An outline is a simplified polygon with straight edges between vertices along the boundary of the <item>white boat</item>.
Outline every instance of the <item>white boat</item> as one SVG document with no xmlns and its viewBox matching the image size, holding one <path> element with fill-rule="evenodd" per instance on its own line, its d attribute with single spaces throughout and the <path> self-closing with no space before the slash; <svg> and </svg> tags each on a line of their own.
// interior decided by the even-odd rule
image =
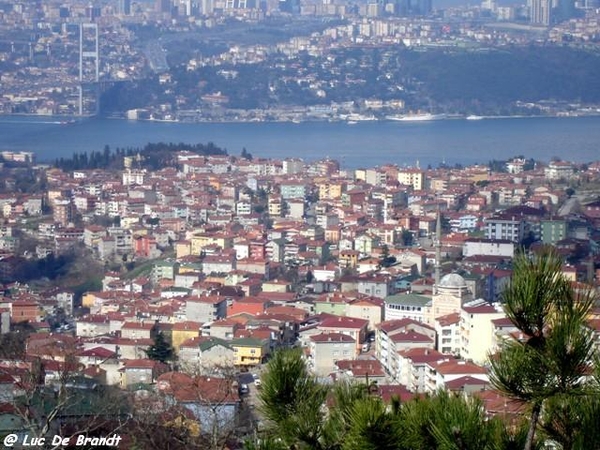
<svg viewBox="0 0 600 450">
<path fill-rule="evenodd" d="M 347 120 L 350 122 L 351 121 L 359 122 L 357 121 L 374 121 L 378 119 L 373 115 L 365 115 L 353 113 L 347 116 Z"/>
<path fill-rule="evenodd" d="M 349 125 L 355 125 L 359 122 L 352 120 L 350 120 L 346 123 Z"/>
<path fill-rule="evenodd" d="M 440 120 L 446 118 L 446 114 L 437 114 L 426 113 L 422 114 L 415 114 L 403 115 L 389 116 L 385 117 L 389 120 L 417 122 L 426 121 Z"/>
<path fill-rule="evenodd" d="M 481 116 L 474 115 L 470 115 L 466 117 L 466 120 L 481 120 L 484 118 Z"/>
</svg>

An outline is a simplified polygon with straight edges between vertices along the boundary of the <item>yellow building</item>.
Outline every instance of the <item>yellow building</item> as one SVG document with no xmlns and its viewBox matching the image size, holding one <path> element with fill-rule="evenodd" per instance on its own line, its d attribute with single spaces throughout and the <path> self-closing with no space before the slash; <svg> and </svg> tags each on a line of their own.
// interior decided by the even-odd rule
<svg viewBox="0 0 600 450">
<path fill-rule="evenodd" d="M 87 308 L 92 308 L 96 305 L 96 301 L 97 295 L 96 297 L 97 292 L 86 292 L 82 297 L 82 307 Z"/>
<path fill-rule="evenodd" d="M 268 206 L 268 212 L 269 216 L 276 217 L 281 217 L 282 215 L 282 211 L 283 207 L 282 202 L 280 199 L 274 198 L 273 199 L 269 199 Z"/>
<path fill-rule="evenodd" d="M 272 280 L 263 282 L 262 287 L 262 292 L 273 292 L 284 293 L 292 291 L 292 284 L 284 280 Z"/>
<path fill-rule="evenodd" d="M 192 321 L 185 321 L 185 322 L 174 323 L 172 330 L 172 345 L 176 354 L 179 352 L 179 348 L 182 343 L 189 339 L 200 336 L 200 329 L 202 325 L 201 323 Z"/>
<path fill-rule="evenodd" d="M 211 245 L 216 245 L 224 249 L 229 249 L 233 247 L 233 237 L 229 235 L 221 234 L 215 234 L 202 233 L 196 234 L 191 238 L 191 255 L 200 255 L 204 247 Z"/>
<path fill-rule="evenodd" d="M 317 184 L 319 191 L 319 200 L 333 200 L 341 198 L 342 193 L 345 191 L 346 183 L 341 181 L 332 181 L 328 180 Z"/>
<path fill-rule="evenodd" d="M 255 366 L 263 362 L 268 352 L 269 345 L 268 344 L 268 340 L 261 340 L 253 338 L 241 338 L 231 342 L 231 345 L 234 350 L 234 364 L 237 366 L 243 366 L 250 367 Z"/>
<path fill-rule="evenodd" d="M 191 242 L 187 240 L 182 240 L 184 241 L 180 241 L 176 242 L 176 258 L 178 259 L 191 255 Z"/>
<path fill-rule="evenodd" d="M 418 169 L 407 169 L 403 170 L 398 170 L 398 181 L 400 184 L 412 186 L 414 190 L 423 190 L 425 187 L 425 174 L 422 170 Z"/>
<path fill-rule="evenodd" d="M 367 176 L 367 172 L 366 169 L 356 169 L 355 172 L 355 179 L 361 181 L 366 181 Z"/>
<path fill-rule="evenodd" d="M 340 267 L 347 268 L 355 268 L 357 265 L 360 253 L 355 250 L 342 250 L 339 254 L 338 259 Z"/>
<path fill-rule="evenodd" d="M 216 176 L 210 176 L 209 179 L 209 185 L 215 189 L 215 190 L 220 191 L 221 189 L 221 181 L 220 177 Z"/>
<path fill-rule="evenodd" d="M 340 241 L 341 233 L 341 228 L 337 226 L 332 226 L 334 227 L 329 227 L 324 230 L 325 235 L 324 237 L 326 241 L 333 243 L 337 243 Z"/>
</svg>

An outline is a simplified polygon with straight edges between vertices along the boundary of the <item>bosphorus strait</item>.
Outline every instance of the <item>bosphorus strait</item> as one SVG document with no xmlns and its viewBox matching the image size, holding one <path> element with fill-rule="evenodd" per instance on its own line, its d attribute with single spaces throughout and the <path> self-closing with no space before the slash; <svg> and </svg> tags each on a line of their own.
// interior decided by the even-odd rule
<svg viewBox="0 0 600 450">
<path fill-rule="evenodd" d="M 423 123 L 407 123 L 379 121 L 358 123 L 350 126 L 346 123 L 309 122 L 303 123 L 166 123 L 102 119 L 98 118 L 67 122 L 52 118 L 3 116 L 0 120 L 0 150 L 34 151 L 39 161 L 51 161 L 59 157 L 69 157 L 75 152 L 102 150 L 106 144 L 112 148 L 141 147 L 150 142 L 199 143 L 212 142 L 236 156 L 244 147 L 256 157 L 273 158 L 300 157 L 310 161 L 326 157 L 338 159 L 345 168 L 370 167 L 389 163 L 401 165 L 425 165 L 486 163 L 492 159 L 504 159 L 518 154 L 544 161 L 556 157 L 577 162 L 597 160 L 600 143 L 600 117 L 522 118 L 472 120 L 446 120 Z"/>
</svg>

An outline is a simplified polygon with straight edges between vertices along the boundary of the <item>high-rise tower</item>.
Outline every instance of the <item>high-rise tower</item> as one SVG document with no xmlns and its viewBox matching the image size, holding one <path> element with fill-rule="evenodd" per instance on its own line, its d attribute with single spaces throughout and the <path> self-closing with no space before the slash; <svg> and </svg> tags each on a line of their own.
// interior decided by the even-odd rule
<svg viewBox="0 0 600 450">
<path fill-rule="evenodd" d="M 435 278 L 434 293 L 437 293 L 440 281 L 441 261 L 441 216 L 440 211 L 438 206 L 436 226 L 435 253 Z"/>
<path fill-rule="evenodd" d="M 99 80 L 99 52 L 98 27 L 96 23 L 80 23 L 79 74 L 79 115 L 82 116 L 84 108 L 83 103 L 83 85 L 86 83 L 94 83 L 96 87 Z M 88 70 L 88 63 L 90 59 L 93 66 L 91 70 Z"/>
</svg>

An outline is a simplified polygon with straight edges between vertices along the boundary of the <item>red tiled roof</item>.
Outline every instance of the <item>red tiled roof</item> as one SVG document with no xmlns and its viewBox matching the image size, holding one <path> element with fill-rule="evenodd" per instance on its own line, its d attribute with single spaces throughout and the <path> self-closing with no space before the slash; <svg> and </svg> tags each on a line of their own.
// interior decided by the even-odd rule
<svg viewBox="0 0 600 450">
<path fill-rule="evenodd" d="M 407 327 L 411 325 L 417 325 L 424 328 L 431 329 L 433 332 L 434 330 L 432 327 L 412 319 L 406 318 L 398 319 L 381 322 L 377 327 L 379 329 L 388 333 L 395 330 L 399 330 Z"/>
<path fill-rule="evenodd" d="M 453 359 L 440 361 L 433 365 L 433 367 L 437 372 L 445 375 L 456 374 L 485 374 L 487 373 L 486 369 L 473 363 L 467 361 Z"/>
<path fill-rule="evenodd" d="M 85 350 L 80 353 L 79 352 L 79 356 L 84 357 L 92 357 L 103 358 L 105 359 L 115 357 L 116 353 L 107 349 L 103 347 L 96 347 L 91 349 Z"/>
<path fill-rule="evenodd" d="M 402 403 L 409 401 L 416 397 L 420 396 L 419 394 L 415 394 L 409 391 L 405 386 L 401 385 L 378 385 L 377 390 L 381 398 L 385 403 L 389 403 L 393 397 L 399 398 Z"/>
<path fill-rule="evenodd" d="M 335 316 L 324 319 L 319 326 L 321 328 L 333 328 L 356 329 L 360 329 L 368 325 L 368 320 L 350 317 Z"/>
<path fill-rule="evenodd" d="M 124 369 L 153 369 L 162 363 L 148 359 L 136 359 L 132 360 L 124 360 Z"/>
<path fill-rule="evenodd" d="M 441 316 L 436 319 L 435 320 L 443 327 L 448 326 L 454 324 L 458 324 L 460 321 L 460 313 L 452 313 L 447 315 Z"/>
<path fill-rule="evenodd" d="M 435 341 L 428 336 L 412 331 L 405 331 L 393 335 L 389 338 L 395 342 L 429 342 L 433 343 Z"/>
<path fill-rule="evenodd" d="M 494 326 L 499 327 L 513 327 L 515 326 L 512 322 L 508 317 L 501 317 L 503 318 L 494 319 L 491 321 Z"/>
<path fill-rule="evenodd" d="M 379 360 L 339 360 L 335 363 L 340 371 L 350 371 L 354 377 L 365 378 L 363 377 L 370 376 L 381 377 L 385 376 L 385 371 Z"/>
<path fill-rule="evenodd" d="M 474 386 L 488 386 L 489 382 L 469 376 L 465 376 L 449 381 L 445 383 L 445 387 L 449 390 L 453 391 L 460 390 L 464 390 L 464 387 L 469 385 Z"/>
<path fill-rule="evenodd" d="M 322 333 L 320 334 L 311 336 L 310 339 L 315 342 L 350 342 L 354 343 L 355 339 L 347 335 L 340 333 Z"/>
<path fill-rule="evenodd" d="M 483 304 L 485 305 L 469 306 L 464 305 L 462 308 L 464 311 L 470 314 L 490 314 L 499 313 L 492 305 L 488 304 Z"/>
<path fill-rule="evenodd" d="M 409 359 L 414 363 L 419 364 L 427 363 L 431 363 L 442 360 L 447 357 L 447 356 L 436 350 L 425 348 L 414 348 L 405 350 L 398 352 L 400 356 Z"/>
</svg>

